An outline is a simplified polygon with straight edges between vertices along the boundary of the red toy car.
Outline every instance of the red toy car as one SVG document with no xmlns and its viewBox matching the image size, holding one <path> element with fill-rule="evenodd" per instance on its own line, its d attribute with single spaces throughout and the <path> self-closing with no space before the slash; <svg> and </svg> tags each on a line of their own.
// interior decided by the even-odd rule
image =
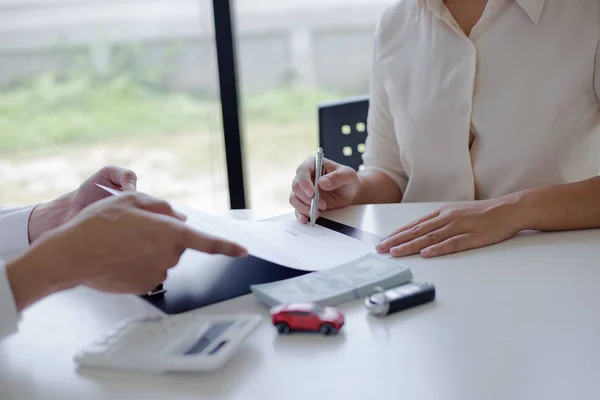
<svg viewBox="0 0 600 400">
<path fill-rule="evenodd" d="M 312 331 L 318 331 L 326 335 L 337 333 L 341 329 L 344 324 L 344 316 L 339 310 L 333 307 L 326 307 L 313 303 L 293 303 L 273 307 L 270 311 L 272 318 L 272 322 L 280 334 L 288 333 L 293 330 Z"/>
</svg>

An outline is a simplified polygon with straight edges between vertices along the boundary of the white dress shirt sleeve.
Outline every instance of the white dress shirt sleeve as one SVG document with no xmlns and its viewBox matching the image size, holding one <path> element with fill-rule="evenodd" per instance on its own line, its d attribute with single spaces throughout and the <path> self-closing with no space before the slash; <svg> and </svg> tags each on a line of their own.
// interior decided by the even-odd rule
<svg viewBox="0 0 600 400">
<path fill-rule="evenodd" d="M 33 207 L 21 207 L 17 208 L 0 208 L 0 260 L 8 261 L 24 252 L 29 246 L 29 239 L 28 228 L 29 220 Z"/>
<path fill-rule="evenodd" d="M 18 327 L 20 316 L 17 310 L 15 302 L 6 271 L 6 266 L 0 259 L 0 340 L 16 332 Z"/>
<path fill-rule="evenodd" d="M 29 247 L 28 224 L 33 207 L 22 207 L 20 208 L 0 208 L 0 340 L 3 338 L 16 332 L 20 316 L 17 311 L 15 302 L 6 271 L 5 262 L 23 253 Z"/>
<path fill-rule="evenodd" d="M 596 49 L 595 59 L 594 78 L 593 76 L 594 88 L 596 97 L 600 102 L 600 62 L 599 58 L 600 54 L 600 41 L 598 41 Z M 600 0 L 598 0 L 598 22 L 600 26 Z"/>
<path fill-rule="evenodd" d="M 373 56 L 371 65 L 369 97 L 369 110 L 367 120 L 367 129 L 368 133 L 365 145 L 366 149 L 363 155 L 363 169 L 377 170 L 384 173 L 394 180 L 403 194 L 408 182 L 408 178 L 402 165 L 400 157 L 400 150 L 397 141 L 393 117 L 390 108 L 389 100 L 378 63 L 378 40 L 379 32 L 377 28 L 375 35 Z"/>
</svg>

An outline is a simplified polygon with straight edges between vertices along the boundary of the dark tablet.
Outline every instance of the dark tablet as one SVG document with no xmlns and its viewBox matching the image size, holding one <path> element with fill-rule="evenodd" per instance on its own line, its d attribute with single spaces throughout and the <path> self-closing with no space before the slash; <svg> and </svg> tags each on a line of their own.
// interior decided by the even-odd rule
<svg viewBox="0 0 600 400">
<path fill-rule="evenodd" d="M 188 251 L 184 255 L 178 265 L 169 272 L 169 276 L 162 286 L 164 293 L 142 297 L 167 314 L 176 314 L 219 302 L 250 293 L 250 285 L 273 282 L 294 277 L 308 273 L 306 271 L 290 268 L 251 256 L 241 259 L 210 255 Z M 380 239 L 377 235 L 326 219 L 321 218 L 316 222 L 323 226 L 371 244 L 375 245 Z"/>
</svg>

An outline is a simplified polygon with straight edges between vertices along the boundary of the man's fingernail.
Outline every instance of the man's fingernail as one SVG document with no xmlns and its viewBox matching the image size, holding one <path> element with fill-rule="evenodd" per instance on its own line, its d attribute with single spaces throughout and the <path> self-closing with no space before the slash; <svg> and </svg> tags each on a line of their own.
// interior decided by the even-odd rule
<svg viewBox="0 0 600 400">
<path fill-rule="evenodd" d="M 320 181 L 321 186 L 325 188 L 329 188 L 330 187 L 332 183 L 330 178 L 328 177 L 322 177 Z"/>
</svg>

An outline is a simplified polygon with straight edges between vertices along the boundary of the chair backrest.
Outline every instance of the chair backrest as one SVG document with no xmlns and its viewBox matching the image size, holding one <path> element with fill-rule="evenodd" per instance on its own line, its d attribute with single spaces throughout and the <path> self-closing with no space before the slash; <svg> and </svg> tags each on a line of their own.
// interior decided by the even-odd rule
<svg viewBox="0 0 600 400">
<path fill-rule="evenodd" d="M 325 157 L 331 160 L 358 170 L 362 164 L 362 154 L 365 149 L 365 142 L 367 135 L 367 127 L 366 125 L 369 106 L 369 100 L 368 96 L 361 96 L 320 104 L 319 107 L 318 119 L 319 123 L 319 141 L 320 145 L 323 149 Z"/>
</svg>

